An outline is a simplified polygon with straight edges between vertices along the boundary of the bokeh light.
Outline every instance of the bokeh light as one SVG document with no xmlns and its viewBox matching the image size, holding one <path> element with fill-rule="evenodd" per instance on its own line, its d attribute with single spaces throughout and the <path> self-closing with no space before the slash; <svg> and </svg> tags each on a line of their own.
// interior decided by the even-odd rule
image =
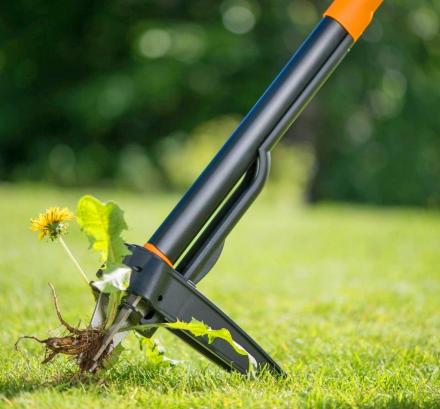
<svg viewBox="0 0 440 409">
<path fill-rule="evenodd" d="M 253 11 L 249 5 L 245 2 L 235 2 L 224 4 L 222 8 L 222 13 L 223 23 L 226 29 L 235 34 L 243 34 L 247 33 L 253 29 L 256 23 L 256 17 Z"/>
<path fill-rule="evenodd" d="M 142 56 L 149 58 L 159 58 L 164 56 L 169 50 L 171 46 L 171 35 L 165 30 L 156 28 L 147 30 L 140 36 L 139 41 L 139 51 Z"/>
<path fill-rule="evenodd" d="M 422 6 L 411 12 L 409 18 L 410 26 L 414 33 L 420 37 L 425 40 L 430 40 L 434 38 L 438 33 L 439 29 L 439 18 L 438 14 L 433 9 L 426 7 Z"/>
</svg>

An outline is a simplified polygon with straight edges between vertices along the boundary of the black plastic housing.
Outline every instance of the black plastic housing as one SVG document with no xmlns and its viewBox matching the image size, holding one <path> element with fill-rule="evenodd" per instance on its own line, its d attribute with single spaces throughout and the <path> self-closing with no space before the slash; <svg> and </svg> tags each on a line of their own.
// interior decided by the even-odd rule
<svg viewBox="0 0 440 409">
<path fill-rule="evenodd" d="M 189 322 L 193 319 L 202 321 L 214 329 L 221 329 L 225 328 L 229 330 L 235 342 L 239 344 L 255 358 L 258 370 L 266 368 L 276 374 L 283 374 L 282 370 L 276 362 L 243 330 L 231 319 L 196 289 L 194 284 L 183 277 L 160 258 L 142 247 L 138 246 L 129 246 L 133 253 L 124 262 L 133 269 L 128 292 L 132 295 L 141 296 L 143 301 L 135 310 L 136 314 L 131 314 L 132 324 L 144 324 L 162 322 L 173 322 L 180 321 Z M 205 337 L 197 337 L 186 331 L 172 330 L 172 332 L 208 358 L 225 369 L 247 373 L 249 368 L 249 361 L 247 357 L 236 352 L 228 343 L 219 339 L 210 344 Z M 148 331 L 148 336 L 152 336 L 152 331 Z M 137 318 L 138 322 L 132 322 Z"/>
</svg>

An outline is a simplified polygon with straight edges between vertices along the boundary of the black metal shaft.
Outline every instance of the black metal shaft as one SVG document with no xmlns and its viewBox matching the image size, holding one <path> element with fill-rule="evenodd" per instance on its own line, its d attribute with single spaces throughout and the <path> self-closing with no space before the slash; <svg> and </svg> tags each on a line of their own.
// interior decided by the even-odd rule
<svg viewBox="0 0 440 409">
<path fill-rule="evenodd" d="M 149 241 L 160 249 L 173 263 L 178 259 L 239 180 L 257 158 L 258 149 L 269 137 L 274 138 L 274 130 L 281 128 L 276 139 L 280 137 L 302 111 L 351 47 L 353 40 L 344 28 L 332 18 L 324 17 L 243 120 L 221 149 L 179 202 Z"/>
</svg>

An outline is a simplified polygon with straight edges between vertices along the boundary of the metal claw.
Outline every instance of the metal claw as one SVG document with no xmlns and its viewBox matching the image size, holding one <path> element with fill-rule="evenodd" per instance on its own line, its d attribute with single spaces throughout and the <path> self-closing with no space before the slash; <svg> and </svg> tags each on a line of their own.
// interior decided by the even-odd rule
<svg viewBox="0 0 440 409">
<path fill-rule="evenodd" d="M 93 363 L 88 371 L 92 372 L 96 370 L 98 363 L 100 359 L 106 350 L 111 351 L 124 339 L 128 332 L 120 332 L 121 329 L 127 326 L 129 317 L 132 312 L 132 309 L 123 306 L 113 324 L 109 329 L 104 338 L 100 348 L 95 355 L 93 359 L 94 363 Z M 141 299 L 142 298 L 138 296 L 134 296 L 129 302 L 133 308 L 137 306 Z"/>
</svg>

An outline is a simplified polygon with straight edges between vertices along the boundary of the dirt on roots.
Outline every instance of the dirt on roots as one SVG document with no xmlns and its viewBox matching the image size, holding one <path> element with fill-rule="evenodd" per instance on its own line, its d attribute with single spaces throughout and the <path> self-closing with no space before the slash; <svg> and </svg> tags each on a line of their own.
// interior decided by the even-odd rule
<svg viewBox="0 0 440 409">
<path fill-rule="evenodd" d="M 53 299 L 56 312 L 59 321 L 66 331 L 65 335 L 58 337 L 52 337 L 45 339 L 40 339 L 34 336 L 22 336 L 15 342 L 15 347 L 18 351 L 18 344 L 24 339 L 31 339 L 45 346 L 45 355 L 42 364 L 46 364 L 59 354 L 63 354 L 72 358 L 78 363 L 80 372 L 84 372 L 89 371 L 93 367 L 95 363 L 93 359 L 100 347 L 105 333 L 104 327 L 98 328 L 87 327 L 83 329 L 78 328 L 71 325 L 63 319 L 60 310 L 57 296 L 53 285 L 49 284 L 52 291 Z M 93 371 L 94 373 L 102 366 L 104 361 L 109 355 L 107 350 L 101 357 Z"/>
</svg>

